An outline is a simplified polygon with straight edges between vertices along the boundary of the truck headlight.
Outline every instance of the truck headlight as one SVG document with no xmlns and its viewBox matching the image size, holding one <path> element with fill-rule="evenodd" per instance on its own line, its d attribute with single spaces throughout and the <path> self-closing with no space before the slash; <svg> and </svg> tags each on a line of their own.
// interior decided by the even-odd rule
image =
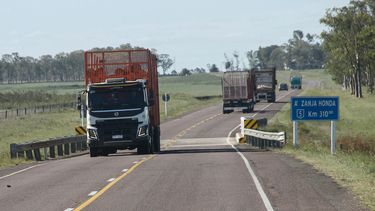
<svg viewBox="0 0 375 211">
<path fill-rule="evenodd" d="M 97 139 L 97 131 L 94 129 L 89 129 L 87 130 L 89 138 L 96 139 Z"/>
<path fill-rule="evenodd" d="M 140 136 L 144 136 L 148 135 L 148 126 L 141 126 L 140 128 L 139 126 L 138 133 L 137 135 Z"/>
</svg>

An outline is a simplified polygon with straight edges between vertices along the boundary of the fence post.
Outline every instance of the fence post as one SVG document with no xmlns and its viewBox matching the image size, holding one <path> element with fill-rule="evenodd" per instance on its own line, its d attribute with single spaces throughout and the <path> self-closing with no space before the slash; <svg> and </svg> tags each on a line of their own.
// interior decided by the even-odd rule
<svg viewBox="0 0 375 211">
<path fill-rule="evenodd" d="M 24 108 L 25 114 L 26 116 L 27 114 L 27 108 Z"/>
<path fill-rule="evenodd" d="M 5 110 L 5 119 L 7 119 L 8 114 L 8 110 Z"/>
<path fill-rule="evenodd" d="M 12 143 L 11 145 L 10 143 L 10 151 L 11 159 L 17 158 L 17 144 Z"/>
<path fill-rule="evenodd" d="M 16 114 L 17 118 L 19 114 L 19 110 L 17 109 L 16 109 Z"/>
</svg>

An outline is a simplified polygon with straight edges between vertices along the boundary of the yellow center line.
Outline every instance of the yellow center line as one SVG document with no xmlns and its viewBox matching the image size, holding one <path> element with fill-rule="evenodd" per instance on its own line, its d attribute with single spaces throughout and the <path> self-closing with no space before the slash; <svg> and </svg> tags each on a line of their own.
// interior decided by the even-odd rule
<svg viewBox="0 0 375 211">
<path fill-rule="evenodd" d="M 106 192 L 113 186 L 128 175 L 143 163 L 148 160 L 152 159 L 156 155 L 152 155 L 145 159 L 140 161 L 136 164 L 131 167 L 130 169 L 120 176 L 118 177 L 103 188 L 93 196 L 89 199 L 82 203 L 81 205 L 74 209 L 74 211 L 79 211 L 90 205 L 92 203 L 102 195 Z"/>
</svg>

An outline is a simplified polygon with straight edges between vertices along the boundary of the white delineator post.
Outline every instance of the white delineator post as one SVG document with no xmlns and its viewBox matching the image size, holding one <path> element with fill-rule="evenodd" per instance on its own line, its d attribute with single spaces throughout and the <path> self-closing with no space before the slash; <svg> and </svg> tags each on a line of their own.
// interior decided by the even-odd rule
<svg viewBox="0 0 375 211">
<path fill-rule="evenodd" d="M 331 121 L 331 153 L 332 155 L 336 154 L 336 121 Z"/>
<path fill-rule="evenodd" d="M 241 117 L 241 134 L 243 138 L 244 136 L 244 123 L 245 117 Z"/>
<path fill-rule="evenodd" d="M 293 121 L 293 146 L 296 147 L 298 146 L 298 121 Z"/>
</svg>

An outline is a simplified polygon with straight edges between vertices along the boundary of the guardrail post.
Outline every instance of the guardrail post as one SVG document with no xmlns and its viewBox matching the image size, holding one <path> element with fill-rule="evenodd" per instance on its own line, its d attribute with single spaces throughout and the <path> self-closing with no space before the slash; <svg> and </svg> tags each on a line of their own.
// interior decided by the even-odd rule
<svg viewBox="0 0 375 211">
<path fill-rule="evenodd" d="M 11 144 L 10 145 L 10 151 L 11 159 L 17 158 L 17 144 L 13 144 L 15 143 Z"/>
<path fill-rule="evenodd" d="M 36 162 L 37 161 L 41 161 L 41 158 L 40 149 L 34 149 L 34 154 Z"/>
<path fill-rule="evenodd" d="M 58 156 L 63 156 L 64 155 L 63 152 L 63 146 L 61 145 L 59 145 L 57 146 Z"/>
<path fill-rule="evenodd" d="M 76 142 L 74 142 L 70 144 L 71 146 L 71 153 L 76 153 Z"/>
<path fill-rule="evenodd" d="M 82 150 L 87 150 L 88 149 L 87 142 L 86 140 L 85 140 L 81 142 L 82 144 Z"/>
<path fill-rule="evenodd" d="M 70 148 L 69 144 L 64 144 L 64 155 L 69 155 L 70 153 L 70 149 L 68 148 Z"/>
<path fill-rule="evenodd" d="M 17 157 L 20 158 L 25 158 L 25 154 L 24 151 L 18 151 L 17 153 Z"/>
<path fill-rule="evenodd" d="M 48 160 L 48 156 L 47 147 L 44 147 L 44 156 L 45 160 Z"/>
<path fill-rule="evenodd" d="M 51 158 L 55 158 L 56 157 L 55 150 L 55 146 L 50 146 L 52 147 L 49 147 L 50 156 Z"/>
<path fill-rule="evenodd" d="M 77 144 L 77 151 L 82 151 L 82 141 L 79 141 L 75 144 Z"/>
<path fill-rule="evenodd" d="M 33 155 L 32 150 L 27 150 L 26 152 L 26 156 L 28 160 L 33 160 L 34 159 Z"/>
</svg>

